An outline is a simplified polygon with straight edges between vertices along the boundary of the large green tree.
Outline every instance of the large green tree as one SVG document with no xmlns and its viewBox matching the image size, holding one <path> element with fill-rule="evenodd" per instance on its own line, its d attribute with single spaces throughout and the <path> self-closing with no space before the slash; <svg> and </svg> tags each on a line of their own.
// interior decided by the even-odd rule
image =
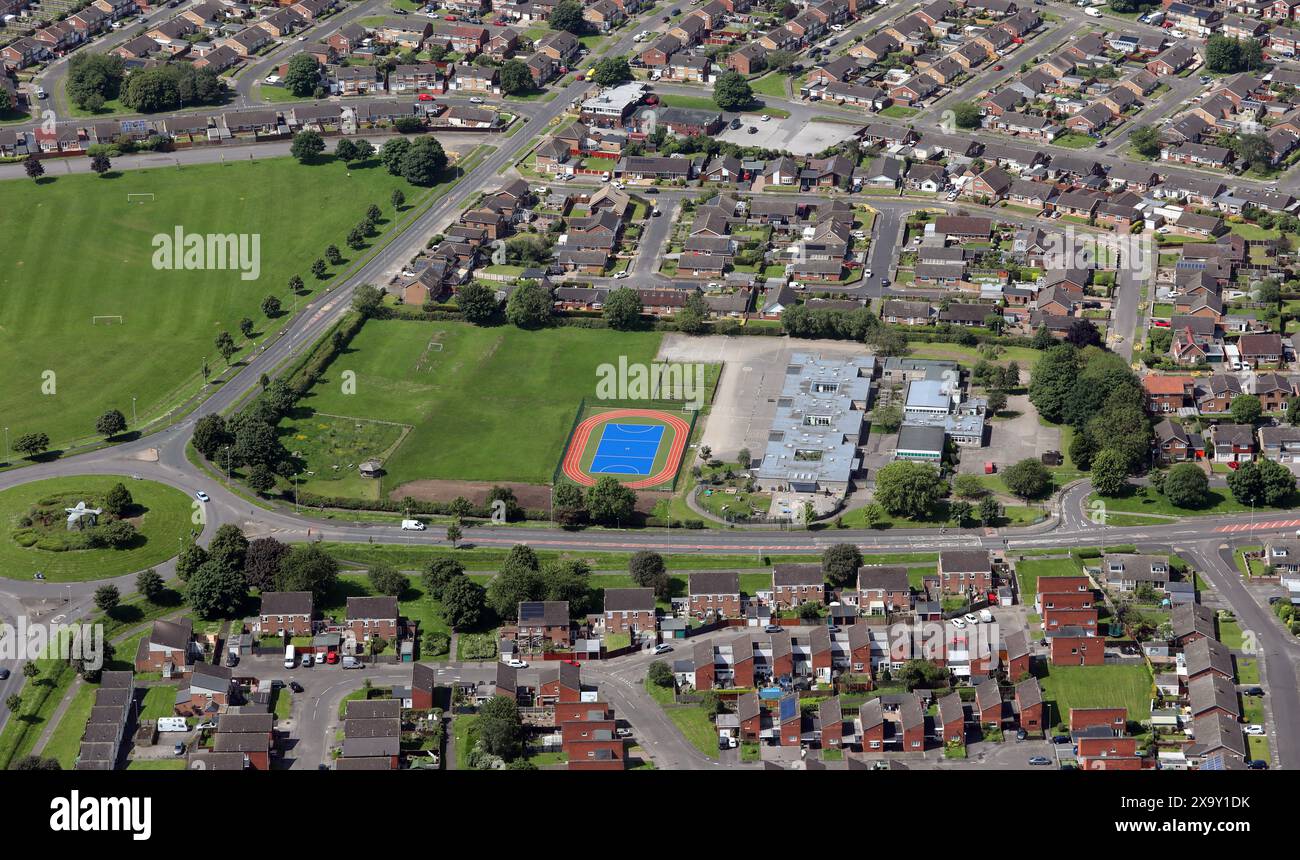
<svg viewBox="0 0 1300 860">
<path fill-rule="evenodd" d="M 745 77 L 736 71 L 730 70 L 718 76 L 714 84 L 713 100 L 719 109 L 726 111 L 739 111 L 749 106 L 753 101 L 753 91 Z"/>
<path fill-rule="evenodd" d="M 1002 476 L 1003 482 L 1013 494 L 1023 499 L 1037 498 L 1046 494 L 1051 487 L 1051 475 L 1039 459 L 1030 457 L 1019 461 L 1006 469 Z"/>
<path fill-rule="evenodd" d="M 606 297 L 603 307 L 603 316 L 612 329 L 625 331 L 635 329 L 640 323 L 643 307 L 640 295 L 637 291 L 627 287 L 623 287 L 611 291 Z"/>
<path fill-rule="evenodd" d="M 1200 467 L 1191 463 L 1180 463 L 1170 469 L 1163 483 L 1163 493 L 1170 503 L 1181 508 L 1193 509 L 1202 507 L 1208 501 L 1209 484 L 1207 475 Z"/>
<path fill-rule="evenodd" d="M 937 470 L 931 465 L 896 460 L 876 472 L 875 500 L 891 515 L 918 519 L 927 515 L 941 496 L 944 484 Z"/>
<path fill-rule="evenodd" d="M 841 543 L 826 548 L 822 554 L 822 570 L 825 577 L 833 586 L 842 587 L 849 586 L 855 582 L 858 568 L 862 565 L 862 555 L 855 544 Z"/>
</svg>

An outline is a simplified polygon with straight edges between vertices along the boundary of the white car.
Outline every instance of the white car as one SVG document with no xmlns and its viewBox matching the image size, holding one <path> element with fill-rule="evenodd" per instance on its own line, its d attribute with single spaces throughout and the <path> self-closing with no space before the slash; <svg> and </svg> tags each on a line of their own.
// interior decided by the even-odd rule
<svg viewBox="0 0 1300 860">
<path fill-rule="evenodd" d="M 761 117 L 761 121 L 766 122 L 770 121 L 771 117 L 768 115 L 764 115 Z"/>
<path fill-rule="evenodd" d="M 200 501 L 206 503 L 210 501 L 210 497 L 207 493 L 202 491 L 195 492 L 195 497 Z"/>
<path fill-rule="evenodd" d="M 980 621 L 979 616 L 973 613 L 966 613 L 963 617 L 966 622 L 972 625 L 977 625 Z"/>
<path fill-rule="evenodd" d="M 1085 14 L 1091 17 L 1098 18 L 1102 17 L 1101 13 L 1096 9 L 1092 8 L 1085 9 Z"/>
<path fill-rule="evenodd" d="M 470 97 L 469 101 L 474 104 L 483 104 L 485 100 L 482 97 L 474 96 Z"/>
<path fill-rule="evenodd" d="M 665 644 L 660 644 L 655 647 L 654 652 L 655 655 L 661 655 L 672 651 L 673 650 L 672 646 Z"/>
<path fill-rule="evenodd" d="M 870 267 L 865 270 L 865 275 L 868 279 L 869 278 L 873 276 L 873 271 Z"/>
<path fill-rule="evenodd" d="M 1187 35 L 1180 30 L 1176 29 L 1171 29 L 1167 32 L 1171 38 L 1180 39 L 1185 39 Z"/>
<path fill-rule="evenodd" d="M 959 629 L 964 629 L 966 626 L 966 622 L 959 618 L 953 618 L 950 623 L 956 628 Z"/>
<path fill-rule="evenodd" d="M 619 272 L 614 274 L 613 279 L 623 279 L 628 277 L 628 272 L 624 271 Z"/>
<path fill-rule="evenodd" d="M 304 668 L 309 668 L 315 665 L 315 661 L 313 655 L 309 653 L 303 653 L 301 660 L 301 666 Z"/>
<path fill-rule="evenodd" d="M 990 610 L 986 609 L 982 609 L 979 614 L 980 620 L 985 623 L 991 623 L 994 619 L 994 617 Z"/>
<path fill-rule="evenodd" d="M 1258 724 L 1252 724 L 1244 727 L 1243 730 L 1246 735 L 1264 735 L 1265 733 L 1263 726 Z"/>
<path fill-rule="evenodd" d="M 528 662 L 516 659 L 510 659 L 507 664 L 511 668 L 517 669 L 528 668 Z"/>
</svg>

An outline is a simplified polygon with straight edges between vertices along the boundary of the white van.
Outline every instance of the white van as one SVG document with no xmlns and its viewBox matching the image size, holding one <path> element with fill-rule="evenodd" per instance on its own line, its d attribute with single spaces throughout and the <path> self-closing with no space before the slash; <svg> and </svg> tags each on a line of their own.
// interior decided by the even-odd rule
<svg viewBox="0 0 1300 860">
<path fill-rule="evenodd" d="M 341 665 L 343 669 L 349 669 L 362 668 L 362 662 L 354 656 L 343 656 Z"/>
<path fill-rule="evenodd" d="M 426 530 L 426 525 L 422 521 L 416 520 L 404 519 L 401 523 L 401 530 Z"/>
<path fill-rule="evenodd" d="M 286 646 L 285 656 L 283 664 L 285 668 L 294 668 L 296 665 L 296 654 L 294 645 L 291 644 Z"/>
</svg>

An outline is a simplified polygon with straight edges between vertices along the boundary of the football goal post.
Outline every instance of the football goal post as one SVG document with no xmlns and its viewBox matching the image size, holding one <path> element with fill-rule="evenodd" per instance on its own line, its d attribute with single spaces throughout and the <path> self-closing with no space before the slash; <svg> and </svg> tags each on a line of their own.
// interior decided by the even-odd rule
<svg viewBox="0 0 1300 860">
<path fill-rule="evenodd" d="M 92 317 L 92 325 L 119 325 L 124 324 L 124 317 L 121 315 L 96 315 Z"/>
<path fill-rule="evenodd" d="M 154 193 L 127 193 L 127 200 L 128 204 L 133 202 L 136 203 L 141 204 L 154 201 Z"/>
</svg>

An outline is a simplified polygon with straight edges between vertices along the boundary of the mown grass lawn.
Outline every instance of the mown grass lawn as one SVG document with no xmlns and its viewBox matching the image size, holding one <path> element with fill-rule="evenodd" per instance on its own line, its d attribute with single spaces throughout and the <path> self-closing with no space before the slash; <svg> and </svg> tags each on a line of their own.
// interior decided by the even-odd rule
<svg viewBox="0 0 1300 860">
<path fill-rule="evenodd" d="M 1054 702 L 1056 710 L 1046 721 L 1049 726 L 1068 721 L 1070 708 L 1126 707 L 1129 720 L 1150 719 L 1150 702 L 1153 695 L 1153 680 L 1146 665 L 1115 665 L 1098 666 L 1045 666 L 1039 670 L 1044 673 L 1039 677 L 1045 701 Z"/>
<path fill-rule="evenodd" d="M 160 718 L 175 716 L 175 703 L 177 687 L 172 685 L 160 685 L 147 688 L 140 706 L 140 720 L 156 720 Z"/>
<path fill-rule="evenodd" d="M 472 479 L 542 483 L 550 480 L 566 444 L 581 400 L 595 396 L 598 366 L 626 356 L 629 364 L 651 362 L 662 337 L 658 333 L 562 328 L 527 331 L 510 326 L 478 327 L 462 323 L 370 320 L 353 339 L 347 352 L 330 365 L 301 404 L 319 412 L 412 425 L 413 429 L 385 463 L 384 491 L 416 479 Z M 343 371 L 355 372 L 355 394 L 343 393 L 340 383 Z"/>
<path fill-rule="evenodd" d="M 1226 490 L 1213 488 L 1208 491 L 1206 504 L 1198 508 L 1182 508 L 1174 505 L 1166 498 L 1147 487 L 1130 487 L 1126 494 L 1115 498 L 1101 497 L 1096 494 L 1089 496 L 1088 505 L 1101 501 L 1108 512 L 1154 513 L 1169 516 L 1199 516 L 1249 512 L 1253 507 L 1237 502 Z M 1295 508 L 1295 499 L 1291 498 L 1278 507 L 1256 506 L 1256 511 L 1263 512 Z"/>
<path fill-rule="evenodd" d="M 46 432 L 56 447 L 95 439 L 94 420 L 108 409 L 120 409 L 130 420 L 133 396 L 141 423 L 164 412 L 200 385 L 203 360 L 216 372 L 225 365 L 212 344 L 218 332 L 229 331 L 243 348 L 237 323 L 244 315 L 255 321 L 255 338 L 283 324 L 267 321 L 258 308 L 268 294 L 278 295 L 286 308 L 292 304 L 287 285 L 290 275 L 301 274 L 312 294 L 333 282 L 310 277 L 309 266 L 333 242 L 352 258 L 344 239 L 374 202 L 385 212 L 380 232 L 392 226 L 391 191 L 402 188 L 411 207 L 426 193 L 379 166 L 345 166 L 326 156 L 320 164 L 304 165 L 287 158 L 126 171 L 101 178 L 93 174 L 47 176 L 42 185 L 26 180 L 1 181 L 0 242 L 0 367 L 0 410 L 13 437 L 27 432 Z M 245 280 L 233 269 L 156 270 L 154 236 L 171 235 L 178 224 L 186 234 L 244 234 L 260 236 L 260 265 L 256 278 Z M 35 396 L 50 370 L 57 395 Z M 92 324 L 92 316 L 122 315 L 122 324 Z M 127 194 L 153 194 L 141 203 Z M 167 360 L 141 361 L 144 353 Z"/>
<path fill-rule="evenodd" d="M 1015 566 L 1022 601 L 1031 604 L 1037 592 L 1037 582 L 1040 577 L 1049 576 L 1072 576 L 1082 574 L 1082 569 L 1078 561 L 1072 557 L 1056 559 L 1037 559 L 1018 561 Z"/>
<path fill-rule="evenodd" d="M 72 770 L 79 752 L 80 743 L 89 719 L 98 685 L 82 682 L 40 754 L 44 757 L 57 759 L 64 770 Z"/>
<path fill-rule="evenodd" d="M 134 481 L 128 476 L 81 476 L 43 480 L 0 491 L 0 574 L 15 579 L 30 579 L 39 570 L 49 581 L 79 581 L 106 578 L 148 568 L 175 556 L 192 530 L 190 499 L 180 490 L 150 481 Z M 96 504 L 117 482 L 126 485 L 137 507 L 130 518 L 140 535 L 137 545 L 121 549 L 83 549 L 56 551 L 41 548 L 41 542 L 23 547 L 15 539 L 15 532 L 24 532 L 19 520 L 44 499 L 84 497 L 88 504 Z M 57 523 L 48 529 L 63 531 L 63 523 Z"/>
</svg>

